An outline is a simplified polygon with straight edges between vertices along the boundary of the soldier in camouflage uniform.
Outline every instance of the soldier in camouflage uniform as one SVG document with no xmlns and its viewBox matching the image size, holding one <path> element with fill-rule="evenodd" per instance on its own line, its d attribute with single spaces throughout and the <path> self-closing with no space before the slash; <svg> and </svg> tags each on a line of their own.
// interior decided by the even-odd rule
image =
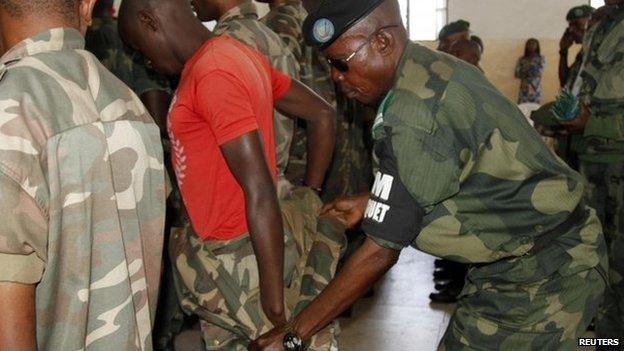
<svg viewBox="0 0 624 351">
<path fill-rule="evenodd" d="M 582 81 L 580 74 L 582 66 L 583 52 L 582 50 L 578 53 L 572 65 L 568 66 L 568 52 L 570 47 L 574 44 L 582 44 L 588 24 L 594 9 L 587 5 L 571 8 L 566 16 L 568 27 L 561 39 L 560 43 L 559 76 L 561 88 L 570 91 L 573 95 L 578 95 Z M 573 135 L 557 136 L 556 151 L 573 169 L 578 170 L 579 166 L 578 156 L 576 150 L 581 135 L 575 134 Z"/>
<path fill-rule="evenodd" d="M 600 223 L 595 213 L 583 203 L 584 179 L 549 151 L 515 105 L 496 90 L 475 67 L 408 41 L 396 0 L 346 0 L 324 6 L 307 18 L 303 29 L 306 40 L 323 48 L 335 67 L 334 76 L 347 89 L 357 91 L 357 98 L 367 104 L 381 100 L 373 131 L 379 171 L 370 195 L 343 199 L 326 207 L 327 212 L 342 215 L 351 226 L 364 219 L 363 228 L 369 237 L 319 297 L 306 307 L 288 327 L 275 329 L 252 344 L 251 350 L 279 350 L 284 336 L 306 339 L 365 291 L 397 261 L 400 250 L 410 245 L 436 256 L 471 264 L 468 279 L 440 348 L 448 350 L 573 350 L 598 308 L 606 285 L 607 255 Z M 349 63 L 342 59 L 354 53 Z M 334 31 L 322 30 L 333 25 Z"/>
<path fill-rule="evenodd" d="M 581 74 L 583 81 L 579 97 L 583 107 L 580 118 L 570 123 L 568 127 L 571 132 L 582 130 L 582 138 L 579 144 L 579 154 L 581 171 L 589 183 L 586 196 L 589 205 L 595 208 L 605 228 L 606 239 L 610 255 L 610 287 L 605 296 L 605 302 L 596 321 L 596 330 L 599 337 L 624 339 L 624 128 L 624 5 L 620 1 L 606 1 L 611 7 L 600 11 L 607 11 L 606 16 L 588 30 L 584 44 L 583 70 Z"/>
<path fill-rule="evenodd" d="M 0 224 L 0 289 L 3 315 L 0 319 L 0 350 L 152 350 L 151 332 L 158 296 L 165 215 L 166 181 L 159 130 L 136 95 L 100 64 L 96 57 L 84 50 L 84 34 L 91 15 L 87 10 L 94 2 L 85 0 L 36 2 L 15 0 L 10 2 L 0 1 L 0 32 L 16 34 L 18 26 L 26 32 L 41 28 L 40 16 L 45 12 L 47 29 L 29 38 L 2 37 L 0 65 L 0 210 L 5 215 Z"/>
<path fill-rule="evenodd" d="M 260 21 L 255 4 L 250 0 L 240 0 L 232 2 L 237 4 L 231 8 L 216 10 L 215 0 L 193 0 L 199 18 L 203 21 L 218 20 L 213 32 L 217 35 L 227 34 L 263 53 L 269 60 L 274 67 L 295 79 L 299 79 L 299 66 L 297 60 L 289 49 L 285 47 L 280 38 Z M 295 123 L 293 119 L 275 111 L 274 117 L 275 137 L 275 142 L 278 159 L 278 167 L 280 178 L 278 185 L 278 195 L 283 198 L 293 186 L 285 179 L 285 172 L 289 161 L 290 149 L 294 133 Z M 324 177 L 326 170 L 319 170 L 317 177 Z M 322 182 L 322 178 L 315 187 L 320 188 Z M 226 12 L 216 13 L 220 10 Z"/>
</svg>

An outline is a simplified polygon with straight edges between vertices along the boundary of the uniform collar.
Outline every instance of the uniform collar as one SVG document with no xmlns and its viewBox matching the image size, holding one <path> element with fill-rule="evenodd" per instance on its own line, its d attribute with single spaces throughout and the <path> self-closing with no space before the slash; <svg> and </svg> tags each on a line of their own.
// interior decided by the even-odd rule
<svg viewBox="0 0 624 351">
<path fill-rule="evenodd" d="M 257 8 L 254 3 L 250 0 L 248 0 L 233 8 L 226 12 L 218 21 L 217 25 L 234 20 L 245 19 L 259 19 Z"/>
<path fill-rule="evenodd" d="M 52 52 L 70 50 L 77 50 L 84 49 L 85 45 L 85 41 L 83 37 L 76 29 L 70 28 L 54 28 L 40 33 L 32 37 L 26 39 L 15 45 L 0 58 L 0 68 L 12 62 L 20 60 L 27 57 L 46 52 Z"/>
</svg>

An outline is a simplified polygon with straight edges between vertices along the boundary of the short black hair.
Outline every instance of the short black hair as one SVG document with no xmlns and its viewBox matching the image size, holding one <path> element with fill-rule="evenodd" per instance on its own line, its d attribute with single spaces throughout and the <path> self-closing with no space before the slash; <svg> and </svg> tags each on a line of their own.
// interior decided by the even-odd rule
<svg viewBox="0 0 624 351">
<path fill-rule="evenodd" d="M 80 0 L 0 0 L 0 7 L 1 7 L 9 12 L 12 17 L 21 17 L 28 13 L 49 13 L 52 11 L 63 16 L 74 16 L 74 10 Z"/>
</svg>

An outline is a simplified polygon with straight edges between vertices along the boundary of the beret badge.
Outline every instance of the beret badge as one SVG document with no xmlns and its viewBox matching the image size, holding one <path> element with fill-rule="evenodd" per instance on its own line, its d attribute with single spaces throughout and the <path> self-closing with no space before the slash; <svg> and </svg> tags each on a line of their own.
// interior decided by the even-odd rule
<svg viewBox="0 0 624 351">
<path fill-rule="evenodd" d="M 313 29 L 313 33 L 314 39 L 320 43 L 326 43 L 330 41 L 333 37 L 335 33 L 335 28 L 333 23 L 329 19 L 325 18 L 319 18 L 315 23 Z"/>
</svg>

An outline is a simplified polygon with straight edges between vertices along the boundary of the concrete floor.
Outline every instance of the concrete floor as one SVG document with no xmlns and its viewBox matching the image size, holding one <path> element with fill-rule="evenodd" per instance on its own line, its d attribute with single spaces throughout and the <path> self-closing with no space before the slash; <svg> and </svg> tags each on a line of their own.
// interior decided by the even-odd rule
<svg viewBox="0 0 624 351">
<path fill-rule="evenodd" d="M 354 307 L 352 319 L 341 319 L 340 351 L 383 351 L 387 350 L 398 351 L 434 351 L 443 336 L 454 308 L 454 305 L 436 304 L 430 303 L 428 296 L 433 290 L 432 274 L 434 258 L 413 249 L 404 250 L 398 263 L 378 284 L 373 297 L 360 300 Z M 176 340 L 176 351 L 200 351 L 200 337 L 197 331 L 182 333 Z M 582 351 L 591 351 L 591 348 L 583 348 Z"/>
</svg>

